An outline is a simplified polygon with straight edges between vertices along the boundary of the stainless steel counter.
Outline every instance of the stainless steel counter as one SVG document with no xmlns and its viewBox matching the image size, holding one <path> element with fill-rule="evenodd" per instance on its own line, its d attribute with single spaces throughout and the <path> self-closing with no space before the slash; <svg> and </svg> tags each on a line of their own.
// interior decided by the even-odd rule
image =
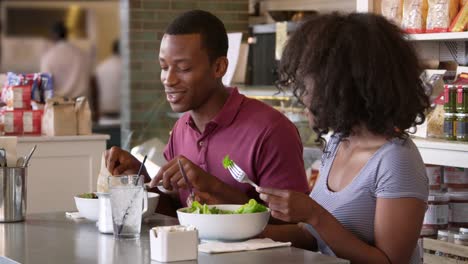
<svg viewBox="0 0 468 264">
<path fill-rule="evenodd" d="M 66 218 L 64 213 L 28 214 L 26 222 L 12 223 L 0 223 L 0 255 L 21 263 L 47 264 L 62 263 L 136 263 L 140 264 L 147 263 L 159 263 L 150 259 L 150 246 L 148 230 L 155 226 L 178 224 L 177 219 L 159 215 L 155 215 L 148 224 L 143 224 L 141 238 L 137 240 L 114 240 L 112 235 L 100 234 L 95 223 L 87 220 L 75 220 Z M 350 263 L 347 261 L 292 247 L 270 249 L 253 251 L 210 255 L 212 254 L 199 253 L 198 261 L 176 262 L 179 263 L 256 263 L 260 264 L 283 263 L 316 263 L 329 264 Z M 9 263 L 4 259 L 0 258 L 0 263 Z"/>
</svg>

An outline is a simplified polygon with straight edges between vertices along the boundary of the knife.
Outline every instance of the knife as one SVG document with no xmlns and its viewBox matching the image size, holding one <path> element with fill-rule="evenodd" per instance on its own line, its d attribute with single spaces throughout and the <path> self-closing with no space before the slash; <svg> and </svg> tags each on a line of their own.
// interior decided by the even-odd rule
<svg viewBox="0 0 468 264">
<path fill-rule="evenodd" d="M 194 200 L 194 194 L 192 186 L 190 182 L 189 181 L 182 164 L 180 159 L 178 159 L 178 164 L 180 172 L 182 175 L 188 187 L 190 193 L 190 197 L 193 202 Z"/>
</svg>

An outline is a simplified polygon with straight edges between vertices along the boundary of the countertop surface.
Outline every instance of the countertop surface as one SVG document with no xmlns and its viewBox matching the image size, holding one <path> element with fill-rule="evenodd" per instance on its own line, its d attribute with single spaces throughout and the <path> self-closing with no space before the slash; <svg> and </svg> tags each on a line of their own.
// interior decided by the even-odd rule
<svg viewBox="0 0 468 264">
<path fill-rule="evenodd" d="M 154 226 L 173 225 L 178 223 L 177 219 L 161 215 L 153 215 L 150 221 L 142 225 L 142 232 L 139 240 L 115 240 L 112 235 L 100 234 L 95 223 L 84 219 L 72 219 L 66 218 L 64 213 L 29 214 L 24 222 L 12 223 L 0 223 L 0 255 L 21 263 L 51 264 L 58 263 L 154 263 L 159 263 L 150 259 L 150 252 L 149 229 Z M 260 264 L 283 263 L 308 263 L 323 264 L 348 263 L 348 261 L 326 256 L 321 254 L 292 247 L 281 248 L 242 252 L 218 254 L 211 254 L 199 253 L 197 261 L 188 261 L 176 263 L 256 263 Z M 10 263 L 5 259 L 0 258 L 0 263 Z"/>
<path fill-rule="evenodd" d="M 61 142 L 88 141 L 92 141 L 96 140 L 98 141 L 107 140 L 111 137 L 110 136 L 106 134 L 94 134 L 90 135 L 86 135 L 66 136 L 18 136 L 18 142 Z"/>
</svg>

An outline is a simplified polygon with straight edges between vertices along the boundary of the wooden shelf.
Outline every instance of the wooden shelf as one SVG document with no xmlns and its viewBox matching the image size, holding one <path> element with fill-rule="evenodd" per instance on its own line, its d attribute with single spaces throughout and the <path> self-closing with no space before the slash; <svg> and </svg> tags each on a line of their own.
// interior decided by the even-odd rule
<svg viewBox="0 0 468 264">
<path fill-rule="evenodd" d="M 445 41 L 443 40 L 450 41 L 462 41 L 468 39 L 468 32 L 446 32 L 444 33 L 435 33 L 415 34 L 410 34 L 408 35 L 408 39 L 412 41 Z"/>
<path fill-rule="evenodd" d="M 431 139 L 413 138 L 414 142 L 418 148 L 425 163 L 430 164 L 445 166 L 449 166 L 460 167 L 468 168 L 468 143 L 456 141 L 450 141 L 435 139 Z"/>
</svg>

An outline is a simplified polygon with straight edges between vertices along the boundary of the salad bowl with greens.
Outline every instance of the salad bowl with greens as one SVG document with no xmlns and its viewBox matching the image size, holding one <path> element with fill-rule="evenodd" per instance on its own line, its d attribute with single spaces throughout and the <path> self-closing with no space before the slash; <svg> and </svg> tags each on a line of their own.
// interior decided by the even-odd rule
<svg viewBox="0 0 468 264">
<path fill-rule="evenodd" d="M 196 201 L 192 203 L 191 207 L 182 208 L 177 211 L 178 218 L 181 225 L 190 225 L 197 228 L 201 239 L 210 240 L 238 241 L 251 238 L 261 233 L 267 224 L 270 216 L 270 209 L 261 204 L 257 203 L 253 198 L 248 203 L 241 205 L 227 204 L 211 205 L 201 204 Z"/>
</svg>

